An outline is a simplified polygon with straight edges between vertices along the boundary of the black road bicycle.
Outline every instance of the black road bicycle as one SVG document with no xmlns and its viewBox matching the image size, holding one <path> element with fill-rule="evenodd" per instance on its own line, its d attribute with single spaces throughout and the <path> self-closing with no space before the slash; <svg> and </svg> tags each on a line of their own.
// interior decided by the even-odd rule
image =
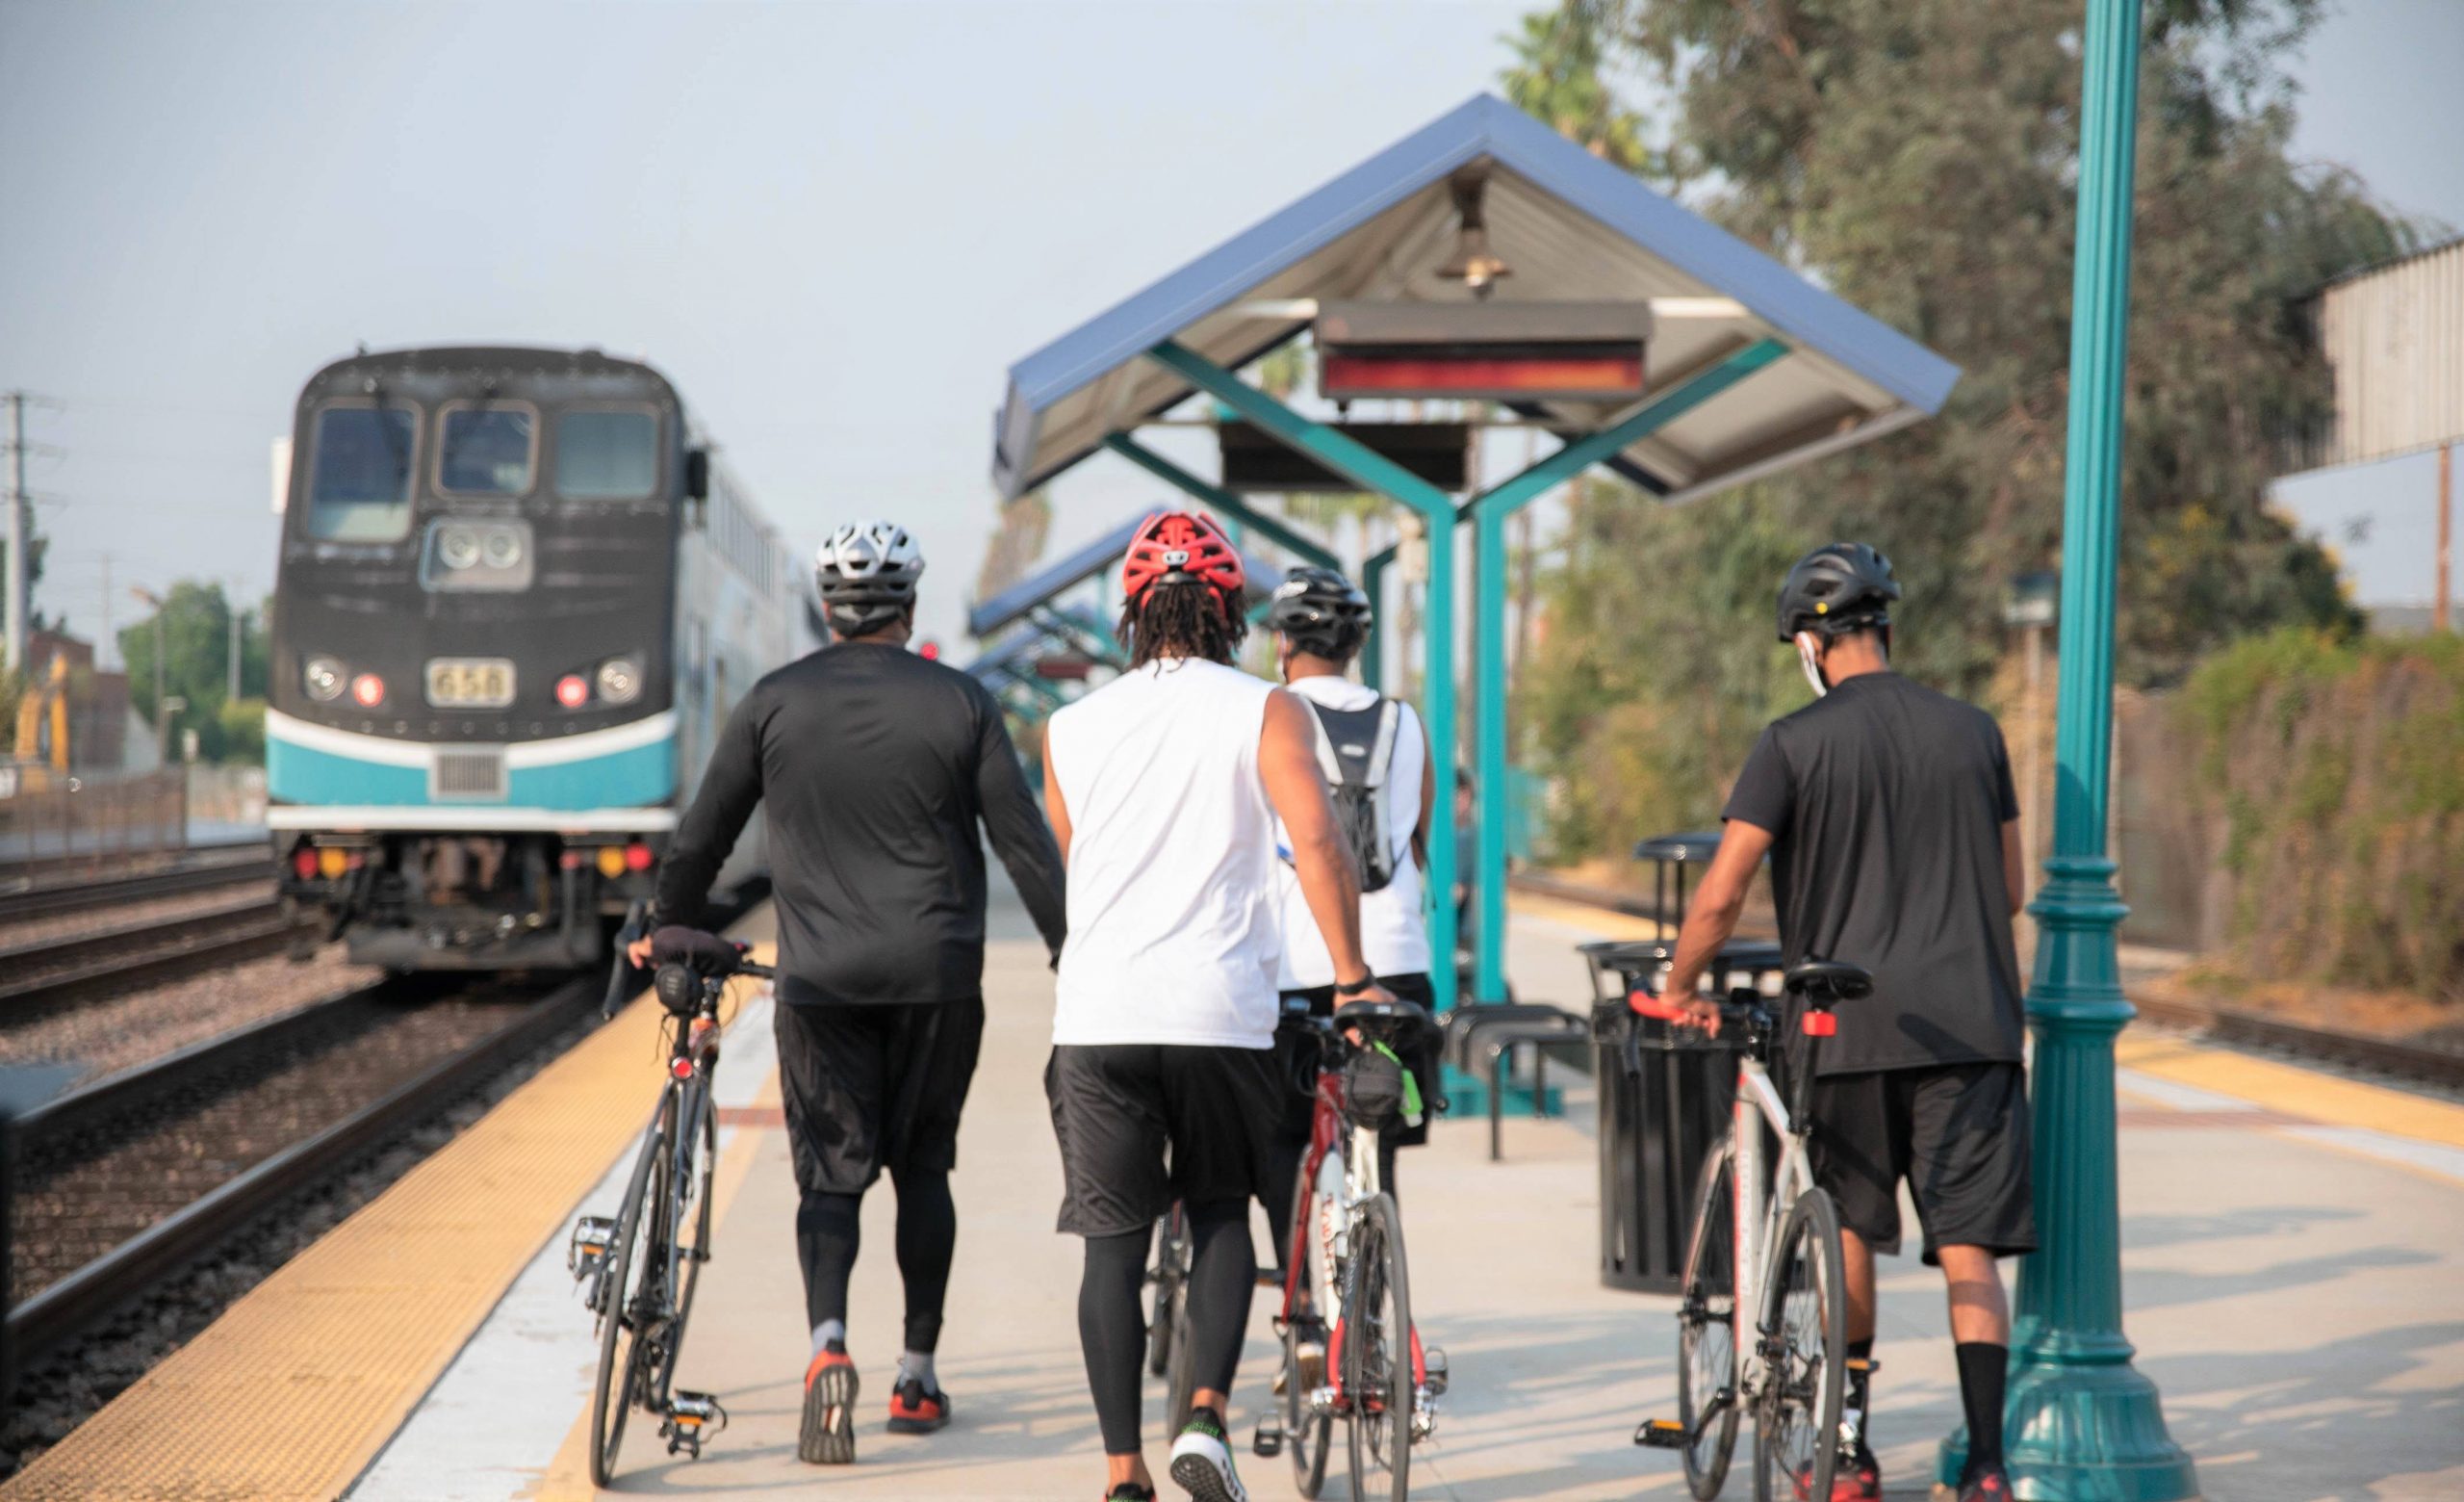
<svg viewBox="0 0 2464 1502">
<path fill-rule="evenodd" d="M 607 1487 L 615 1473 L 629 1415 L 636 1408 L 659 1417 L 668 1454 L 698 1459 L 704 1437 L 725 1426 L 726 1414 L 711 1394 L 677 1389 L 674 1381 L 703 1264 L 711 1256 L 717 1122 L 711 1091 L 718 1055 L 719 1003 L 729 982 L 737 977 L 770 978 L 774 971 L 746 958 L 744 946 L 693 930 L 664 928 L 656 936 L 654 993 L 667 1013 L 668 1075 L 615 1218 L 583 1215 L 573 1230 L 567 1261 L 597 1322 L 601 1345 L 591 1416 L 590 1475 L 595 1486 Z M 626 997 L 629 971 L 623 947 L 640 936 L 642 919 L 638 907 L 622 932 L 603 1015 L 611 1016 Z"/>
</svg>

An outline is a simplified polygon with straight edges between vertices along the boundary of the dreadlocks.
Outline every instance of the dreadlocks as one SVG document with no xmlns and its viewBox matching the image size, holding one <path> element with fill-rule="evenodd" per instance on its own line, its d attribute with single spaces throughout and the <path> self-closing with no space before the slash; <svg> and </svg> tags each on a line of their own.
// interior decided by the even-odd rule
<svg viewBox="0 0 2464 1502">
<path fill-rule="evenodd" d="M 1158 584 L 1146 590 L 1140 601 L 1124 604 L 1116 634 L 1132 651 L 1132 669 L 1165 657 L 1202 659 L 1230 666 L 1247 632 L 1247 619 L 1237 610 L 1226 609 L 1217 591 L 1204 584 L 1194 582 Z"/>
</svg>

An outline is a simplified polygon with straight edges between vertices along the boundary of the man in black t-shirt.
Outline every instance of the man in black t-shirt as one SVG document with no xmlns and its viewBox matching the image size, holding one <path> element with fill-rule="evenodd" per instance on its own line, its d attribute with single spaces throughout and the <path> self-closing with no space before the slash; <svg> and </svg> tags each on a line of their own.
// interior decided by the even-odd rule
<svg viewBox="0 0 2464 1502">
<path fill-rule="evenodd" d="M 2023 892 L 2016 801 L 2004 742 L 1989 714 L 1890 672 L 1888 605 L 1900 597 L 1886 558 L 1862 544 L 1830 544 L 1797 563 L 1780 592 L 1780 638 L 1796 644 L 1816 702 L 1769 725 L 1741 769 L 1724 812 L 1724 838 L 1686 918 L 1666 994 L 1690 998 L 1707 963 L 1732 933 L 1755 870 L 1768 852 L 1785 962 L 1816 957 L 1859 965 L 1875 976 L 1872 997 L 1842 1007 L 1837 1035 L 1824 1049 L 1811 1099 L 1813 1173 L 1837 1203 L 1843 1228 L 1850 1357 L 1835 1502 L 1881 1495 L 1865 1422 L 1875 1320 L 1873 1254 L 1899 1250 L 1898 1181 L 1907 1179 L 1923 1226 L 1923 1259 L 1944 1269 L 1970 1444 L 1961 1502 L 2010 1502 L 2000 1438 L 2010 1319 L 1995 1258 L 2035 1249 L 2019 981 L 2011 926 Z M 1717 1008 L 1697 1000 L 1694 1015 L 1716 1032 Z"/>
<path fill-rule="evenodd" d="M 896 1253 L 906 1290 L 904 1347 L 888 1408 L 891 1433 L 931 1434 L 950 1421 L 951 1404 L 934 1369 L 958 1227 L 950 1181 L 961 1117 L 983 1038 L 987 879 L 981 838 L 988 834 L 1049 949 L 1058 954 L 1066 926 L 1060 849 L 1020 770 L 998 703 L 975 678 L 907 650 L 923 559 L 911 534 L 892 521 L 842 525 L 818 552 L 815 577 L 834 642 L 760 679 L 733 708 L 662 864 L 655 902 L 666 922 L 701 924 L 711 883 L 758 806 L 765 816 L 778 933 L 776 1035 L 783 1109 L 799 1197 L 796 1230 L 810 1338 L 798 1457 L 813 1463 L 852 1463 L 857 1373 L 846 1347 L 849 1279 L 859 1251 L 861 1197 L 886 1167 L 897 1196 Z"/>
</svg>

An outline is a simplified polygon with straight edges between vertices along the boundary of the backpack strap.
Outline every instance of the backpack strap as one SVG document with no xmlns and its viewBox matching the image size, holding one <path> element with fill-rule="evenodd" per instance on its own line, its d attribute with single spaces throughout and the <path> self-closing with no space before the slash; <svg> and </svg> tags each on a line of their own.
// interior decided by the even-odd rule
<svg viewBox="0 0 2464 1502">
<path fill-rule="evenodd" d="M 1371 757 L 1367 785 L 1372 790 L 1383 790 L 1391 768 L 1399 721 L 1400 702 L 1381 695 L 1379 699 L 1380 716 Z"/>
<path fill-rule="evenodd" d="M 1310 709 L 1312 724 L 1315 732 L 1315 747 L 1322 775 L 1330 788 L 1342 786 L 1346 779 L 1342 764 L 1323 717 L 1324 711 L 1312 700 L 1296 695 Z"/>
</svg>

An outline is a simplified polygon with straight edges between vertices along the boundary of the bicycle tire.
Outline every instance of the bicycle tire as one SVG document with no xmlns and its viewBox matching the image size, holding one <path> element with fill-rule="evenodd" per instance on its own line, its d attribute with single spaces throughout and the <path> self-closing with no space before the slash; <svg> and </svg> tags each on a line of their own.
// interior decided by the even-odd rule
<svg viewBox="0 0 2464 1502">
<path fill-rule="evenodd" d="M 1168 1435 L 1176 1436 L 1187 1423 L 1194 1409 L 1196 1378 L 1194 1370 L 1194 1343 L 1189 1328 L 1188 1282 L 1185 1277 L 1176 1283 L 1170 1312 L 1172 1329 L 1168 1388 Z"/>
<path fill-rule="evenodd" d="M 1331 1443 L 1333 1416 L 1314 1410 L 1309 1390 L 1323 1382 L 1322 1338 L 1318 1378 L 1312 1383 L 1300 1368 L 1298 1348 L 1304 1332 L 1300 1318 L 1287 1318 L 1282 1336 L 1284 1434 L 1293 1463 L 1296 1488 L 1303 1498 L 1313 1502 L 1322 1492 Z M 1296 1258 L 1290 1246 L 1281 1250 L 1292 1262 L 1287 1276 L 1296 1281 L 1296 1294 L 1303 1294 L 1312 1321 L 1336 1306 L 1337 1288 L 1330 1283 L 1331 1245 L 1319 1217 L 1331 1207 L 1305 1176 L 1298 1176 L 1294 1187 L 1293 1226 L 1301 1244 Z M 1291 1303 L 1296 1309 L 1304 1301 L 1296 1297 Z"/>
<path fill-rule="evenodd" d="M 664 1102 L 645 1137 L 619 1211 L 616 1242 L 610 1253 L 602 1294 L 604 1305 L 600 1316 L 601 1348 L 591 1415 L 590 1475 L 595 1486 L 604 1488 L 612 1482 L 628 1418 L 633 1402 L 639 1339 L 632 1328 L 632 1300 L 629 1284 L 655 1170 L 664 1153 L 668 1110 Z M 621 1366 L 618 1360 L 620 1344 L 625 1352 Z"/>
<path fill-rule="evenodd" d="M 1827 1193 L 1817 1187 L 1804 1192 L 1790 1209 L 1780 1237 L 1759 1328 L 1778 1343 L 1777 1357 L 1766 1376 L 1757 1414 L 1757 1495 L 1760 1502 L 1831 1495 L 1844 1389 L 1845 1310 L 1841 1236 L 1835 1206 Z"/>
<path fill-rule="evenodd" d="M 712 1246 L 717 1151 L 715 1141 L 716 1106 L 705 1085 L 701 1093 L 701 1128 L 697 1134 L 699 1142 L 690 1175 L 698 1203 L 693 1212 L 695 1222 L 690 1241 L 680 1238 L 678 1263 L 681 1271 L 675 1314 L 669 1323 L 656 1392 L 662 1404 L 671 1397 L 702 1270 Z"/>
<path fill-rule="evenodd" d="M 1147 1365 L 1150 1376 L 1168 1378 L 1174 1333 L 1173 1308 L 1175 1292 L 1185 1277 L 1187 1257 L 1183 1256 L 1185 1235 L 1178 1204 L 1157 1222 L 1153 1298 L 1148 1328 Z"/>
<path fill-rule="evenodd" d="M 1351 1249 L 1340 1337 L 1345 1392 L 1348 1402 L 1348 1455 L 1353 1502 L 1402 1502 L 1408 1495 L 1414 1380 L 1408 1278 L 1397 1206 L 1390 1194 L 1379 1193 L 1362 1205 L 1356 1243 Z"/>
<path fill-rule="evenodd" d="M 1736 1361 L 1736 1296 L 1732 1147 L 1724 1134 L 1705 1163 L 1683 1261 L 1678 1360 L 1679 1417 L 1691 1439 L 1681 1454 L 1688 1489 L 1699 1502 L 1709 1502 L 1720 1493 L 1732 1462 L 1738 1419 Z M 1731 1396 L 1720 1412 L 1704 1428 L 1705 1405 L 1724 1388 Z"/>
</svg>

